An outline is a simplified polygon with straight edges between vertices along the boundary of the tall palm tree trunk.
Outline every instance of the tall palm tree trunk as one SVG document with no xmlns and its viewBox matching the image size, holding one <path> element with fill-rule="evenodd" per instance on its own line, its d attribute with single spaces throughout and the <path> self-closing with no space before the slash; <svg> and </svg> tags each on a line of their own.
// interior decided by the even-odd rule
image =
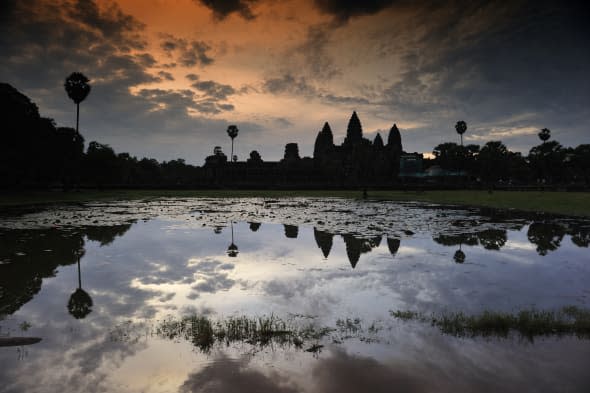
<svg viewBox="0 0 590 393">
<path fill-rule="evenodd" d="M 76 133 L 79 137 L 79 102 L 77 105 L 77 109 L 76 124 Z"/>
<path fill-rule="evenodd" d="M 234 147 L 234 140 L 232 137 L 231 142 L 232 140 L 231 151 L 230 162 L 233 162 L 234 153 L 233 155 Z"/>
<path fill-rule="evenodd" d="M 79 288 L 81 288 L 81 276 L 80 263 L 80 259 L 78 256 L 77 266 L 78 264 L 78 274 Z"/>
</svg>

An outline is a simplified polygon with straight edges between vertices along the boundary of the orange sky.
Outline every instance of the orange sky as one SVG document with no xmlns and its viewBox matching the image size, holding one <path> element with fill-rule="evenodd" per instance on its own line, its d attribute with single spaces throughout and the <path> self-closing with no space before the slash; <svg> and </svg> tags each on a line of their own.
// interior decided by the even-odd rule
<svg viewBox="0 0 590 393">
<path fill-rule="evenodd" d="M 0 25 L 0 80 L 13 84 L 38 104 L 42 114 L 67 127 L 72 124 L 72 106 L 63 93 L 63 78 L 74 70 L 86 73 L 94 87 L 82 110 L 83 132 L 87 141 L 96 140 L 132 154 L 166 160 L 181 157 L 199 166 L 216 145 L 228 150 L 227 125 L 236 123 L 241 130 L 235 145 L 239 159 L 246 159 L 252 150 L 258 150 L 265 160 L 281 159 L 285 143 L 298 142 L 301 156 L 312 156 L 315 137 L 326 121 L 330 122 L 337 144 L 343 140 L 352 110 L 359 114 L 365 137 L 372 140 L 378 131 L 385 138 L 394 122 L 399 127 L 405 152 L 430 152 L 441 142 L 459 142 L 453 126 L 459 120 L 467 121 L 466 143 L 480 143 L 500 139 L 512 150 L 526 152 L 537 143 L 537 130 L 547 127 L 562 144 L 572 146 L 589 141 L 590 111 L 588 28 L 578 9 L 570 4 L 549 6 L 526 0 L 493 3 L 482 0 L 448 3 L 381 0 L 352 1 L 316 0 L 30 0 L 26 2 L 7 0 Z"/>
</svg>

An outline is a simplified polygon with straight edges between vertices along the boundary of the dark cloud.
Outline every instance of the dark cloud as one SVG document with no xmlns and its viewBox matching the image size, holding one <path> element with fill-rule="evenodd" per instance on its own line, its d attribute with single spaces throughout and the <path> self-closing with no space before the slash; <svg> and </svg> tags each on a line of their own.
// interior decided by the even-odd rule
<svg viewBox="0 0 590 393">
<path fill-rule="evenodd" d="M 248 367 L 248 363 L 244 361 L 237 361 L 222 357 L 204 367 L 201 371 L 189 375 L 179 389 L 180 393 L 204 392 L 211 393 L 218 393 L 239 391 L 243 393 L 273 392 L 280 393 L 296 393 L 301 391 L 284 377 L 273 371 L 268 375 Z"/>
<path fill-rule="evenodd" d="M 199 76 L 193 73 L 190 73 L 185 76 L 188 80 L 193 81 L 195 81 L 199 80 Z"/>
<path fill-rule="evenodd" d="M 99 31 L 104 38 L 120 41 L 127 35 L 131 35 L 136 39 L 125 41 L 129 46 L 123 49 L 144 49 L 146 44 L 137 33 L 145 26 L 132 16 L 127 14 L 123 13 L 116 3 L 111 4 L 101 11 L 94 0 L 76 0 L 71 7 L 65 8 L 67 15 L 75 21 L 91 28 Z"/>
<path fill-rule="evenodd" d="M 376 393 L 397 391 L 402 392 L 428 392 L 433 386 L 427 387 L 425 381 L 429 380 L 420 374 L 412 374 L 408 367 L 393 368 L 379 362 L 372 358 L 352 356 L 343 351 L 336 351 L 336 355 L 317 364 L 312 373 L 314 380 L 318 383 L 317 391 L 324 393 L 348 393 L 364 391 Z"/>
<path fill-rule="evenodd" d="M 145 85 L 169 78 L 169 74 L 154 72 L 153 68 L 173 68 L 180 58 L 187 64 L 207 65 L 213 61 L 209 55 L 207 44 L 197 41 L 178 40 L 173 36 L 160 35 L 160 41 L 170 40 L 179 46 L 171 52 L 175 62 L 159 65 L 152 55 L 141 50 L 145 44 L 144 26 L 131 16 L 124 14 L 116 4 L 97 6 L 96 2 L 51 1 L 31 1 L 6 2 L 0 23 L 0 80 L 10 83 L 32 99 L 39 107 L 42 115 L 54 118 L 60 126 L 70 126 L 75 119 L 75 108 L 63 90 L 63 81 L 70 72 L 79 71 L 87 75 L 93 88 L 91 93 L 81 106 L 81 131 L 87 141 L 97 140 L 110 145 L 118 152 L 127 151 L 140 157 L 147 156 L 168 160 L 183 157 L 190 163 L 202 164 L 204 157 L 210 153 L 210 147 L 218 144 L 219 131 L 228 128 L 225 119 L 206 119 L 211 114 L 217 114 L 233 110 L 233 105 L 205 95 L 197 97 L 192 91 L 151 89 Z M 241 128 L 259 133 L 261 127 L 256 124 L 245 122 Z M 133 90 L 137 85 L 142 87 L 141 91 Z M 139 136 L 144 143 L 137 143 Z"/>
<path fill-rule="evenodd" d="M 176 37 L 170 34 L 162 33 L 160 35 L 161 40 L 160 47 L 170 56 L 176 56 L 176 61 L 181 65 L 187 67 L 192 67 L 197 65 L 206 66 L 212 64 L 215 60 L 207 53 L 212 49 L 210 45 L 202 41 L 192 40 L 192 41 Z"/>
<path fill-rule="evenodd" d="M 422 8 L 415 13 L 414 23 L 426 26 L 408 51 L 396 54 L 405 67 L 400 79 L 383 90 L 383 105 L 393 111 L 403 114 L 408 120 L 428 123 L 423 132 L 441 136 L 441 129 L 452 130 L 452 125 L 459 118 L 464 118 L 471 126 L 466 136 L 467 140 L 473 137 L 485 143 L 485 135 L 493 135 L 492 130 L 498 127 L 506 131 L 502 138 L 512 148 L 525 151 L 538 142 L 534 131 L 526 135 L 512 130 L 529 126 L 561 129 L 564 134 L 555 134 L 556 138 L 567 145 L 576 145 L 581 142 L 574 138 L 589 127 L 590 81 L 585 75 L 590 65 L 590 52 L 580 50 L 590 38 L 587 25 L 582 22 L 574 5 L 565 6 L 523 2 L 499 7 L 495 4 L 471 3 L 462 7 L 454 6 Z M 447 140 L 454 136 L 450 131 Z"/>
<path fill-rule="evenodd" d="M 316 80 L 328 80 L 343 73 L 337 66 L 335 62 L 327 50 L 331 43 L 331 34 L 333 30 L 331 25 L 311 25 L 307 31 L 307 35 L 303 44 L 294 51 L 304 56 L 304 64 L 310 77 Z"/>
<path fill-rule="evenodd" d="M 247 20 L 252 20 L 256 16 L 252 13 L 251 6 L 259 0 L 192 0 L 197 3 L 201 4 L 212 10 L 214 17 L 218 20 L 222 20 L 229 16 L 230 14 L 235 13 Z"/>
<path fill-rule="evenodd" d="M 265 79 L 263 83 L 263 90 L 272 94 L 283 94 L 287 93 L 289 94 L 309 96 L 318 94 L 317 93 L 316 89 L 308 83 L 305 77 L 300 76 L 296 76 L 288 72 L 276 77 Z"/>
<path fill-rule="evenodd" d="M 341 21 L 346 21 L 353 17 L 365 15 L 369 15 L 377 13 L 382 10 L 391 6 L 397 1 L 393 0 L 367 0 L 363 1 L 349 0 L 314 0 L 314 3 L 317 8 L 324 13 L 332 15 L 337 19 Z"/>
<path fill-rule="evenodd" d="M 232 95 L 236 93 L 235 89 L 232 86 L 215 82 L 216 81 L 208 80 L 206 81 L 198 81 L 192 84 L 191 86 L 198 90 L 202 92 L 208 97 L 212 98 L 216 100 L 227 100 L 228 96 Z"/>
<path fill-rule="evenodd" d="M 163 80 L 173 81 L 175 80 L 172 74 L 168 72 L 164 71 L 159 71 L 158 74 L 160 78 L 165 79 Z"/>
</svg>

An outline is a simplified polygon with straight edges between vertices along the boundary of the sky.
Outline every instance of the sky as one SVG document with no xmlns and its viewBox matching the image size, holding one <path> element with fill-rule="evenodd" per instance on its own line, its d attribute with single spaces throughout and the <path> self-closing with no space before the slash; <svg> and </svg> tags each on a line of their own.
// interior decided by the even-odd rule
<svg viewBox="0 0 590 393">
<path fill-rule="evenodd" d="M 568 147 L 590 142 L 590 28 L 587 22 L 588 7 L 584 2 L 508 1 L 307 0 L 2 0 L 0 7 L 0 82 L 7 82 L 31 98 L 39 107 L 41 115 L 55 119 L 59 126 L 75 126 L 75 107 L 63 89 L 64 80 L 73 71 L 83 72 L 90 80 L 92 91 L 81 105 L 80 130 L 87 142 L 95 140 L 109 145 L 117 151 L 164 160 L 183 158 L 189 163 L 200 166 L 217 145 L 229 154 L 231 144 L 225 129 L 234 123 L 240 130 L 235 142 L 235 154 L 244 161 L 252 150 L 258 150 L 264 160 L 280 160 L 286 143 L 299 143 L 300 156 L 312 156 L 315 137 L 326 121 L 331 125 L 337 145 L 343 141 L 352 111 L 357 111 L 366 138 L 373 139 L 378 131 L 385 139 L 394 122 L 399 126 L 405 151 L 428 153 L 441 142 L 460 142 L 453 125 L 460 119 L 468 122 L 464 142 L 482 145 L 491 140 L 502 140 L 511 150 L 525 153 L 540 142 L 537 135 L 541 128 L 550 128 L 553 138 Z"/>
</svg>

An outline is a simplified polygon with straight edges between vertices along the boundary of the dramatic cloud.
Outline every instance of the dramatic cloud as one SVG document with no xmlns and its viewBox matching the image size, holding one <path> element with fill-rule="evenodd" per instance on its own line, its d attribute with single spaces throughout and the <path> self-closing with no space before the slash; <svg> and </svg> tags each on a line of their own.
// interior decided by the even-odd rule
<svg viewBox="0 0 590 393">
<path fill-rule="evenodd" d="M 314 0 L 315 5 L 323 12 L 332 15 L 341 21 L 346 21 L 351 18 L 356 16 L 369 15 L 374 14 L 390 6 L 396 2 L 395 0 L 369 0 L 365 1 L 345 0 Z"/>
<path fill-rule="evenodd" d="M 304 77 L 296 77 L 290 73 L 286 73 L 281 76 L 267 79 L 263 83 L 263 87 L 265 91 L 274 94 L 283 94 L 285 93 L 297 95 L 312 96 L 317 94 L 316 89 L 308 83 Z"/>
<path fill-rule="evenodd" d="M 162 33 L 160 36 L 162 40 L 160 46 L 170 57 L 177 56 L 175 60 L 181 65 L 187 67 L 192 67 L 197 65 L 206 66 L 212 64 L 214 60 L 207 54 L 212 49 L 208 44 L 202 41 L 189 41 L 185 39 L 174 37 L 173 35 Z"/>
<path fill-rule="evenodd" d="M 179 0 L 173 4 L 145 4 L 124 0 L 109 2 L 86 0 L 3 1 L 0 16 L 0 80 L 10 84 L 31 98 L 39 107 L 41 114 L 55 119 L 59 126 L 70 126 L 74 120 L 74 107 L 63 91 L 64 77 L 76 70 L 90 77 L 93 91 L 81 106 L 81 131 L 87 141 L 95 140 L 138 156 L 153 156 L 160 160 L 181 157 L 200 166 L 213 147 L 227 142 L 227 124 L 240 125 L 238 153 L 241 158 L 256 149 L 268 160 L 281 159 L 285 142 L 298 142 L 301 156 L 310 155 L 317 131 L 326 120 L 331 123 L 337 143 L 343 138 L 351 111 L 357 110 L 367 136 L 398 123 L 406 151 L 428 152 L 442 142 L 458 140 L 453 126 L 460 118 L 469 124 L 464 140 L 482 144 L 491 139 L 502 139 L 510 149 L 525 152 L 538 143 L 534 130 L 549 127 L 554 138 L 567 147 L 589 142 L 590 119 L 590 52 L 586 49 L 590 36 L 583 3 L 551 4 L 526 1 L 495 3 L 481 1 L 452 3 L 388 0 L 363 2 L 320 0 L 302 2 Z"/>
<path fill-rule="evenodd" d="M 206 81 L 198 81 L 192 84 L 192 88 L 193 87 L 202 92 L 208 96 L 216 100 L 227 100 L 228 96 L 232 95 L 236 93 L 235 89 L 232 86 L 218 83 L 210 80 Z"/>
<path fill-rule="evenodd" d="M 203 5 L 212 10 L 215 18 L 219 20 L 223 20 L 231 14 L 236 13 L 246 20 L 250 20 L 255 18 L 251 10 L 251 5 L 258 0 L 194 0 L 194 1 Z"/>
<path fill-rule="evenodd" d="M 300 391 L 284 377 L 273 371 L 268 375 L 248 367 L 248 363 L 244 361 L 233 361 L 225 357 L 219 359 L 206 366 L 202 371 L 189 375 L 187 379 L 182 385 L 179 390 L 180 393 L 202 392 L 215 393 L 238 391 L 245 393 L 265 392 L 288 393 L 296 393 Z"/>
</svg>

